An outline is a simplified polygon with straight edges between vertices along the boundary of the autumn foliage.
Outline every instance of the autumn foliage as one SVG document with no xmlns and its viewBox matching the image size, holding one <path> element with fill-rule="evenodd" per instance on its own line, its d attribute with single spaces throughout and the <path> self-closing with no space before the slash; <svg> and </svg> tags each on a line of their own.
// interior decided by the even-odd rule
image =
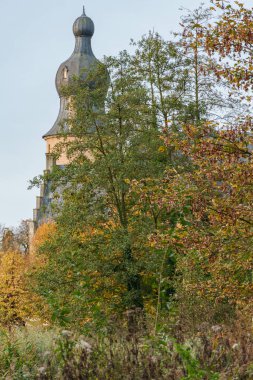
<svg viewBox="0 0 253 380">
<path fill-rule="evenodd" d="M 39 247 L 52 236 L 56 230 L 56 227 L 54 223 L 53 222 L 49 222 L 47 223 L 43 223 L 37 230 L 33 238 L 32 243 L 31 252 L 35 252 L 38 251 Z"/>
<path fill-rule="evenodd" d="M 68 328 L 57 352 L 63 355 L 61 371 L 68 377 L 86 374 L 100 376 L 100 357 L 112 378 L 119 368 L 132 376 L 131 367 L 143 378 L 204 379 L 232 378 L 252 379 L 252 359 L 253 265 L 252 258 L 253 236 L 253 128 L 252 120 L 253 12 L 238 1 L 212 0 L 209 9 L 202 7 L 182 17 L 181 30 L 172 41 L 166 41 L 154 31 L 132 45 L 136 50 L 131 54 L 125 51 L 114 57 L 106 58 L 105 63 L 111 77 L 109 89 L 107 81 L 98 88 L 92 85 L 106 71 L 104 66 L 90 73 L 85 83 L 75 77 L 70 87 L 62 90 L 73 97 L 73 111 L 68 121 L 73 139 L 65 139 L 57 148 L 56 156 L 62 148 L 71 161 L 67 167 L 55 167 L 44 177 L 35 178 L 34 183 L 49 181 L 57 195 L 55 221 L 41 224 L 34 237 L 29 258 L 13 251 L 9 233 L 4 243 L 5 251 L 1 256 L 0 279 L 0 320 L 3 325 L 23 324 L 34 312 L 30 302 L 40 310 L 38 315 L 52 326 Z M 108 356 L 94 343 L 95 351 L 76 353 L 75 335 L 80 333 L 105 338 L 100 348 L 107 347 Z M 56 371 L 52 362 L 48 361 L 43 374 Z M 97 105 L 105 104 L 103 112 Z"/>
<path fill-rule="evenodd" d="M 238 87 L 242 86 L 247 91 L 252 89 L 253 82 L 252 78 L 253 62 L 253 13 L 252 8 L 246 8 L 242 1 L 233 1 L 232 3 L 229 1 L 213 0 L 212 2 L 214 6 L 211 8 L 214 12 L 218 12 L 222 11 L 221 15 L 216 23 L 212 24 L 205 33 L 205 47 L 209 54 L 218 53 L 219 55 L 221 64 L 215 68 L 217 74 L 221 77 L 227 78 L 233 86 Z"/>
<path fill-rule="evenodd" d="M 38 298 L 29 290 L 26 275 L 29 267 L 28 262 L 26 257 L 22 256 L 22 254 L 18 252 L 9 251 L 5 253 L 1 253 L 0 258 L 0 323 L 2 326 L 25 325 L 28 319 L 33 317 L 36 312 L 35 300 Z"/>
</svg>

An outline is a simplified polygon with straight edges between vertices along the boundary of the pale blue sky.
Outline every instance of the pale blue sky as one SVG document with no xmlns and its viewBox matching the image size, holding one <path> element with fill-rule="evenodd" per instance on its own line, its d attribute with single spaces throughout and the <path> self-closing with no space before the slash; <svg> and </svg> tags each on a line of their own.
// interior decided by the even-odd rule
<svg viewBox="0 0 253 380">
<path fill-rule="evenodd" d="M 170 31 L 177 31 L 180 18 L 180 6 L 194 10 L 202 0 L 57 0 L 0 0 L 0 47 L 1 69 L 0 108 L 0 123 L 1 139 L 0 160 L 1 164 L 0 177 L 0 223 L 7 225 L 16 225 L 23 219 L 31 218 L 38 190 L 27 191 L 28 180 L 42 172 L 45 167 L 45 143 L 40 137 L 51 128 L 58 114 L 59 102 L 54 84 L 55 74 L 60 64 L 71 55 L 74 47 L 74 37 L 72 33 L 72 25 L 75 19 L 81 15 L 83 2 L 85 1 L 87 15 L 93 19 L 96 29 L 93 39 L 93 49 L 96 56 L 100 58 L 104 55 L 116 54 L 119 50 L 127 49 L 131 38 L 137 39 L 153 28 L 165 37 L 170 37 Z M 252 7 L 252 0 L 247 0 L 246 4 Z"/>
</svg>

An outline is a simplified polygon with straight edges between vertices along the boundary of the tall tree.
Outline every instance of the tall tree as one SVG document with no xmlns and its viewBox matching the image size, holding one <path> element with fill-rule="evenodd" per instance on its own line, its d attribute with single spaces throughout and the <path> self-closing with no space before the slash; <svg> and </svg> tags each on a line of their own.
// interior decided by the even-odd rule
<svg viewBox="0 0 253 380">
<path fill-rule="evenodd" d="M 26 259 L 20 253 L 9 251 L 0 255 L 0 325 L 11 328 L 14 325 L 25 325 L 25 321 L 35 315 L 35 307 L 37 298 L 32 293 L 28 291 L 28 288 L 25 275 L 28 269 L 28 264 Z"/>
<path fill-rule="evenodd" d="M 17 249 L 17 245 L 15 239 L 15 235 L 11 228 L 5 228 L 3 229 L 2 244 L 2 251 L 4 252 L 13 251 Z"/>
<path fill-rule="evenodd" d="M 24 254 L 28 254 L 30 249 L 30 239 L 29 226 L 27 221 L 23 220 L 20 224 L 15 231 L 15 240 L 20 249 Z"/>
<path fill-rule="evenodd" d="M 177 119 L 182 107 L 182 100 L 185 88 L 184 87 L 187 74 L 185 63 L 183 58 L 174 42 L 164 40 L 157 32 L 149 32 L 149 34 L 142 37 L 140 41 L 136 42 L 132 41 L 132 45 L 136 47 L 135 53 L 133 54 L 131 62 L 132 76 L 139 79 L 143 86 L 147 87 L 149 100 L 153 117 L 153 123 L 156 128 L 167 128 L 173 119 L 174 123 Z"/>
<path fill-rule="evenodd" d="M 204 120 L 197 127 L 189 122 L 182 126 L 183 132 L 180 136 L 172 130 L 165 138 L 165 145 L 173 146 L 176 152 L 187 157 L 194 170 L 185 171 L 186 165 L 182 171 L 168 171 L 166 178 L 170 176 L 172 185 L 161 193 L 161 205 L 169 204 L 181 214 L 181 219 L 172 233 L 168 229 L 167 234 L 158 232 L 150 242 L 158 247 L 173 246 L 177 253 L 177 275 L 180 280 L 177 295 L 182 312 L 181 316 L 185 321 L 190 320 L 191 327 L 203 321 L 220 322 L 242 310 L 249 317 L 252 310 L 252 175 L 252 114 L 249 109 L 243 116 L 239 115 L 230 121 Z M 229 27 L 233 24 L 235 15 L 241 17 L 230 5 L 224 7 L 219 19 L 212 23 L 203 33 L 202 46 L 210 53 L 210 45 L 215 40 L 218 44 L 213 46 L 213 53 L 221 54 L 220 66 L 216 74 L 231 82 L 230 91 L 237 91 L 239 85 L 245 92 L 245 99 L 251 85 L 251 77 L 242 76 L 238 83 L 238 70 L 243 71 L 241 59 L 251 59 L 248 55 L 248 42 L 241 42 L 249 37 L 243 34 L 239 44 L 240 48 L 231 55 L 231 49 L 235 49 L 237 37 Z M 238 4 L 239 8 L 246 17 L 241 18 L 239 29 L 245 32 L 249 24 L 248 16 L 251 12 Z M 221 24 L 228 26 L 219 33 Z M 225 64 L 228 57 L 230 58 L 230 68 Z M 208 305 L 209 313 L 205 314 Z M 216 2 L 219 6 L 222 2 Z"/>
<path fill-rule="evenodd" d="M 243 87 L 246 91 L 252 90 L 253 81 L 252 77 L 253 57 L 253 36 L 252 32 L 253 24 L 253 10 L 245 7 L 243 3 L 239 1 L 231 1 L 212 0 L 213 6 L 211 8 L 218 19 L 216 23 L 210 24 L 209 28 L 205 34 L 205 45 L 208 53 L 211 55 L 219 54 L 221 64 L 217 66 L 216 71 L 217 75 L 228 79 L 235 88 Z"/>
<path fill-rule="evenodd" d="M 192 123 L 199 126 L 202 120 L 220 120 L 223 118 L 229 118 L 234 117 L 236 107 L 238 103 L 235 98 L 237 94 L 233 94 L 229 91 L 229 87 L 225 79 L 216 75 L 217 65 L 216 59 L 208 54 L 205 48 L 205 37 L 210 25 L 212 14 L 211 10 L 202 5 L 193 11 L 188 11 L 185 15 L 181 17 L 181 22 L 182 32 L 175 34 L 178 38 L 178 49 L 180 49 L 180 55 L 184 58 L 185 72 L 184 95 L 184 106 L 182 110 L 182 116 L 181 120 L 185 123 Z"/>
<path fill-rule="evenodd" d="M 47 294 L 52 298 L 52 289 L 59 288 L 54 297 L 72 297 L 77 292 L 84 305 L 89 296 L 80 290 L 90 286 L 91 302 L 102 310 L 108 305 L 102 305 L 98 293 L 102 291 L 112 294 L 112 299 L 108 306 L 113 307 L 113 302 L 118 303 L 119 310 L 144 310 L 144 293 L 142 275 L 147 258 L 146 253 L 145 242 L 148 231 L 156 229 L 152 217 L 146 218 L 142 221 L 142 231 L 137 224 L 133 208 L 135 201 L 129 185 L 132 179 L 141 179 L 151 177 L 158 178 L 162 176 L 169 158 L 167 151 L 158 151 L 161 144 L 159 132 L 153 125 L 147 91 L 131 74 L 130 56 L 125 51 L 117 58 L 107 59 L 107 66 L 110 71 L 111 82 L 105 106 L 105 112 L 101 112 L 105 92 L 108 86 L 107 81 L 102 81 L 99 86 L 90 86 L 94 79 L 103 76 L 104 67 L 88 75 L 86 84 L 74 79 L 72 87 L 64 90 L 75 94 L 72 103 L 73 111 L 72 118 L 68 122 L 71 127 L 71 134 L 75 139 L 58 145 L 58 150 L 65 149 L 71 163 L 63 170 L 56 167 L 50 178 L 56 187 L 65 183 L 63 194 L 63 207 L 57 220 L 59 234 L 54 246 L 58 254 L 49 254 L 50 259 L 47 269 L 56 268 L 58 258 L 61 262 L 61 269 L 50 275 L 50 283 L 44 284 L 50 289 Z M 73 288 L 74 284 L 79 284 L 79 290 Z M 64 240 L 64 245 L 59 246 L 59 242 Z M 48 277 L 43 275 L 44 281 Z"/>
</svg>

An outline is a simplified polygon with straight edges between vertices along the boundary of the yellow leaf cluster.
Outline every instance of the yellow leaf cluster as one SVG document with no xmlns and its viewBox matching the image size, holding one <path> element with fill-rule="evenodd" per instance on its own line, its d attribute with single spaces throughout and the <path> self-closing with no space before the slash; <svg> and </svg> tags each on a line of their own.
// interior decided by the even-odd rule
<svg viewBox="0 0 253 380">
<path fill-rule="evenodd" d="M 28 259 L 19 253 L 10 251 L 1 255 L 0 258 L 0 324 L 5 326 L 18 325 L 24 325 L 27 319 L 31 318 L 35 312 L 35 297 L 29 291 L 27 286 L 26 275 L 28 268 Z"/>
</svg>

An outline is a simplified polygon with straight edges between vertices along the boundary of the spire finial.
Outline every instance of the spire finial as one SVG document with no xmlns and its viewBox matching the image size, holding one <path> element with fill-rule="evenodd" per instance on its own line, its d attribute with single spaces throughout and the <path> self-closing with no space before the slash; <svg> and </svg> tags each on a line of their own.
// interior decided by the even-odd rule
<svg viewBox="0 0 253 380">
<path fill-rule="evenodd" d="M 86 16 L 85 10 L 85 6 L 83 6 L 83 15 Z"/>
</svg>

